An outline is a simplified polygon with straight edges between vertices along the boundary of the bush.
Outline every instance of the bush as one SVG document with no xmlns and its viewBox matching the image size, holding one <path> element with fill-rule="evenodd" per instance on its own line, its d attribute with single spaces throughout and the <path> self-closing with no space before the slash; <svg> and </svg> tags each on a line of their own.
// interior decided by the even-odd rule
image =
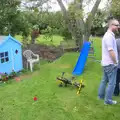
<svg viewBox="0 0 120 120">
<path fill-rule="evenodd" d="M 0 73 L 0 81 L 4 81 L 2 82 L 8 81 L 8 77 L 9 78 L 7 73 Z"/>
<path fill-rule="evenodd" d="M 6 73 L 0 73 L 0 81 L 4 82 L 9 80 L 10 79 L 14 78 L 17 74 L 16 72 L 12 71 L 9 75 Z"/>
<path fill-rule="evenodd" d="M 103 36 L 105 32 L 105 28 L 101 28 L 103 27 L 99 28 L 93 29 L 92 28 L 91 33 L 94 37 L 95 36 Z"/>
<path fill-rule="evenodd" d="M 71 40 L 72 38 L 71 34 L 68 30 L 67 28 L 61 28 L 60 31 L 61 36 L 62 35 L 64 40 Z"/>
</svg>

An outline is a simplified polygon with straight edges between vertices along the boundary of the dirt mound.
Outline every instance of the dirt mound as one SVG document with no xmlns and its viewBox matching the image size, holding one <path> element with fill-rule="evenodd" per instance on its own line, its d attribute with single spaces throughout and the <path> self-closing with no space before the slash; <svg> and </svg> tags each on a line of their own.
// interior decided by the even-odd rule
<svg viewBox="0 0 120 120">
<path fill-rule="evenodd" d="M 34 52 L 32 53 L 39 54 L 39 56 L 43 59 L 47 60 L 51 62 L 55 60 L 61 56 L 62 56 L 63 52 L 63 49 L 60 47 L 50 46 L 44 45 L 34 44 L 30 44 L 32 45 L 27 45 L 27 46 L 23 48 L 23 52 L 26 50 L 30 50 Z M 24 64 L 26 64 L 26 62 L 24 61 L 26 61 L 24 57 L 23 58 Z"/>
</svg>

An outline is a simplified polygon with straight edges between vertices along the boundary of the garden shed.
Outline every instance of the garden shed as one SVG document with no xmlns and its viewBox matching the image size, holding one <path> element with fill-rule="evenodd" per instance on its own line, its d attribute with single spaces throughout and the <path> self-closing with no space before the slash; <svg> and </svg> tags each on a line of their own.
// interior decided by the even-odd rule
<svg viewBox="0 0 120 120">
<path fill-rule="evenodd" d="M 14 72 L 18 72 L 22 70 L 23 69 L 22 58 L 22 44 L 10 35 L 6 36 L 0 36 L 0 73 L 5 73 L 10 74 L 14 69 Z"/>
</svg>

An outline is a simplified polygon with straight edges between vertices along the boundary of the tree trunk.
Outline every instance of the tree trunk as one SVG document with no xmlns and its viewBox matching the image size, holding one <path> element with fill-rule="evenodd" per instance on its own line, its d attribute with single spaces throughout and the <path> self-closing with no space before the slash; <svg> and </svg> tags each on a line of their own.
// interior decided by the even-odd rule
<svg viewBox="0 0 120 120">
<path fill-rule="evenodd" d="M 91 37 L 87 34 L 86 34 L 84 35 L 83 36 L 83 41 L 89 41 L 89 37 Z"/>
<path fill-rule="evenodd" d="M 81 47 L 83 42 L 82 37 L 82 35 L 80 31 L 76 31 L 76 33 L 74 35 L 74 39 L 76 43 L 77 48 L 79 45 Z"/>
<path fill-rule="evenodd" d="M 75 22 L 75 27 L 73 27 L 73 23 L 69 20 L 69 17 L 66 9 L 62 1 L 63 0 L 57 0 L 59 5 L 60 5 L 61 9 L 63 13 L 64 19 L 65 17 L 66 25 L 68 26 L 69 32 L 73 35 L 71 36 L 75 39 L 77 47 L 79 44 L 81 48 L 82 45 L 84 40 L 85 41 L 89 41 L 90 34 L 91 30 L 92 22 L 96 12 L 101 1 L 102 0 L 96 0 L 96 1 L 87 19 L 86 18 L 86 22 L 83 21 L 83 18 L 76 19 Z M 83 6 L 82 5 L 84 1 L 85 0 L 80 0 L 80 2 L 75 2 L 76 6 L 76 10 L 82 9 Z"/>
<path fill-rule="evenodd" d="M 89 41 L 89 39 L 91 32 L 92 22 L 94 18 L 96 12 L 101 1 L 102 0 L 96 0 L 96 1 L 91 11 L 91 12 L 86 20 L 85 27 L 84 36 L 83 40 L 85 41 Z"/>
<path fill-rule="evenodd" d="M 35 44 L 35 37 L 31 36 L 31 44 Z"/>
</svg>

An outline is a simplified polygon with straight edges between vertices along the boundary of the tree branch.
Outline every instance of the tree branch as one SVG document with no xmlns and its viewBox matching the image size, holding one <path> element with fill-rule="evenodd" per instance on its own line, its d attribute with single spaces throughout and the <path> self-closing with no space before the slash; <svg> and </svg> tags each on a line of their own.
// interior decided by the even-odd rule
<svg viewBox="0 0 120 120">
<path fill-rule="evenodd" d="M 88 17 L 86 21 L 86 27 L 88 30 L 89 31 L 90 30 L 92 25 L 92 21 L 94 17 L 99 5 L 101 1 L 102 0 L 96 0 L 96 1 Z"/>
<path fill-rule="evenodd" d="M 70 32 L 72 33 L 72 27 L 70 23 L 67 11 L 62 1 L 63 0 L 57 0 L 58 3 L 60 7 L 63 14 L 63 16 L 64 18 L 69 31 Z"/>
<path fill-rule="evenodd" d="M 92 9 L 91 14 L 94 16 L 96 12 L 101 1 L 102 0 L 96 0 L 96 2 Z"/>
<path fill-rule="evenodd" d="M 78 27 L 81 26 L 81 32 L 84 33 L 84 22 L 83 18 L 78 19 L 80 20 L 76 20 L 76 21 L 78 25 L 77 24 Z M 83 3 L 84 0 L 79 0 L 81 1 L 75 0 L 76 2 L 76 7 L 79 11 L 81 9 L 82 11 L 82 9 L 83 5 L 82 7 Z"/>
<path fill-rule="evenodd" d="M 80 0 L 80 2 L 78 2 L 78 0 L 77 1 L 77 5 L 76 3 L 77 7 L 77 8 L 82 9 L 83 1 L 85 0 Z"/>
<path fill-rule="evenodd" d="M 57 0 L 58 4 L 59 4 L 62 11 L 64 15 L 64 16 L 68 16 L 67 13 L 67 11 L 62 1 L 63 0 Z"/>
</svg>

